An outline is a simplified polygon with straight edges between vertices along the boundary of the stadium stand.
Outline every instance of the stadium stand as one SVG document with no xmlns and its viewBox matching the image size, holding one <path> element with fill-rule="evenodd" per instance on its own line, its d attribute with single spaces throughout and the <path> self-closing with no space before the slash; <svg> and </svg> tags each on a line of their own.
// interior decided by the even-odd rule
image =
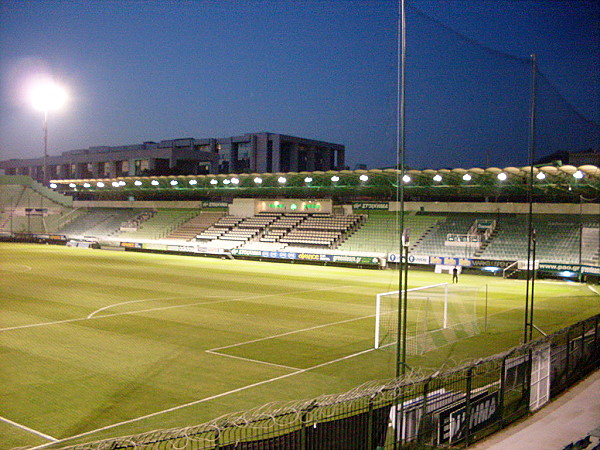
<svg viewBox="0 0 600 450">
<path fill-rule="evenodd" d="M 77 218 L 81 211 L 72 208 L 72 198 L 63 195 L 46 188 L 28 177 L 16 176 L 1 176 L 0 181 L 0 232 L 7 233 L 53 233 L 60 227 Z"/>
<path fill-rule="evenodd" d="M 369 213 L 363 225 L 354 233 L 338 246 L 340 250 L 365 252 L 390 253 L 398 252 L 398 235 L 390 237 L 390 231 L 397 227 L 397 219 L 395 213 L 384 211 L 374 211 Z M 426 236 L 444 217 L 439 217 L 416 215 L 407 215 L 405 218 L 405 228 L 410 229 L 410 240 L 412 248 Z"/>
<path fill-rule="evenodd" d="M 188 241 L 194 239 L 199 234 L 205 231 L 221 218 L 224 214 L 223 212 L 201 211 L 198 215 L 188 220 L 167 235 L 165 239 L 180 240 Z"/>
<path fill-rule="evenodd" d="M 450 214 L 441 218 L 437 216 L 440 220 L 436 224 L 434 228 L 415 243 L 411 250 L 412 253 L 420 255 L 427 255 L 447 257 L 472 257 L 474 252 L 473 248 L 469 247 L 447 246 L 446 242 L 448 234 L 467 234 L 476 220 L 482 218 L 482 215 L 468 214 Z"/>
<path fill-rule="evenodd" d="M 70 237 L 92 237 L 100 239 L 108 238 L 118 233 L 121 226 L 139 215 L 140 211 L 136 209 L 98 208 L 94 208 L 88 210 L 82 215 L 70 223 L 59 229 L 58 232 Z"/>
<path fill-rule="evenodd" d="M 157 209 L 151 217 L 140 225 L 138 229 L 134 231 L 124 231 L 119 233 L 117 237 L 122 240 L 149 240 L 162 239 L 185 223 L 199 214 L 199 210 L 185 209 L 166 209 Z"/>
<path fill-rule="evenodd" d="M 225 246 L 221 248 L 233 248 L 240 247 L 248 249 L 277 250 L 285 248 L 289 245 L 294 245 L 311 248 L 313 247 L 329 249 L 334 248 L 346 235 L 355 231 L 366 219 L 360 215 L 338 216 L 322 214 L 290 213 L 286 214 L 266 213 L 260 213 L 247 218 L 228 216 L 223 217 L 206 230 L 195 237 L 197 241 L 210 242 L 210 245 Z M 224 244 L 227 240 L 231 244 Z"/>
<path fill-rule="evenodd" d="M 536 259 L 551 262 L 556 262 L 574 264 L 580 263 L 580 246 L 581 248 L 581 259 L 593 263 L 598 260 L 598 227 L 594 228 L 591 221 L 588 226 L 580 223 L 580 217 L 572 215 L 533 215 L 533 226 L 536 232 Z M 524 217 L 504 215 L 498 218 L 498 226 L 495 234 L 485 249 L 481 253 L 474 255 L 484 259 L 517 260 L 527 259 L 527 244 L 528 224 Z M 588 229 L 589 238 L 583 239 L 582 229 Z"/>
</svg>

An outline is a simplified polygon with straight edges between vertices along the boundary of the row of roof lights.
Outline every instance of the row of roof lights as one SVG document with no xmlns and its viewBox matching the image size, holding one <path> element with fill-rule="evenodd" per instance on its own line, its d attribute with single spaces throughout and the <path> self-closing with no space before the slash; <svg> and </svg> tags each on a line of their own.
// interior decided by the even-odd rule
<svg viewBox="0 0 600 450">
<path fill-rule="evenodd" d="M 228 184 L 238 185 L 240 182 L 239 178 L 233 177 L 234 178 L 222 180 L 224 185 L 230 185 Z M 572 176 L 578 180 L 584 178 L 584 173 L 578 169 Z M 503 171 L 496 176 L 499 181 L 504 181 L 508 179 L 508 175 Z M 114 181 L 111 183 L 113 187 L 119 187 L 126 186 L 126 181 Z M 542 180 L 546 178 L 546 174 L 540 171 L 536 176 L 537 180 Z M 462 177 L 463 181 L 472 181 L 472 175 L 465 173 Z M 436 174 L 432 179 L 436 182 L 440 182 L 444 179 L 440 174 Z M 409 183 L 412 181 L 410 176 L 405 174 L 403 177 L 403 183 Z M 369 180 L 368 176 L 364 174 L 359 177 L 360 182 L 365 182 Z M 254 177 L 254 184 L 262 184 L 263 180 L 261 177 Z M 279 184 L 285 184 L 288 180 L 282 176 L 277 179 Z M 307 176 L 303 181 L 308 184 L 313 182 L 313 177 Z M 340 177 L 336 175 L 331 177 L 331 181 L 335 183 L 340 181 Z M 216 185 L 220 182 L 214 178 L 210 180 L 210 185 Z M 101 188 L 105 186 L 104 182 L 100 181 L 96 183 L 96 187 Z M 157 180 L 152 180 L 150 185 L 157 186 L 161 183 Z M 176 180 L 171 180 L 169 185 L 176 186 L 180 183 Z M 137 179 L 134 183 L 135 186 L 142 186 L 143 182 Z M 197 185 L 198 181 L 194 179 L 189 181 L 189 185 Z M 91 184 L 87 182 L 83 184 L 83 188 L 90 188 Z M 69 188 L 76 188 L 76 183 L 69 183 Z M 53 189 L 58 188 L 54 182 L 49 185 Z"/>
</svg>

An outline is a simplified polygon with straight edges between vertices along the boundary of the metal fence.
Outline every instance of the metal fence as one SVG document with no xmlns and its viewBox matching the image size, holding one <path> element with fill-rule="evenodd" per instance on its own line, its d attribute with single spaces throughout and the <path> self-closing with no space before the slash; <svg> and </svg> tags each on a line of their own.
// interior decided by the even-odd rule
<svg viewBox="0 0 600 450">
<path fill-rule="evenodd" d="M 413 375 L 383 383 L 369 383 L 344 394 L 323 396 L 307 401 L 283 404 L 270 404 L 243 414 L 229 415 L 201 425 L 180 429 L 163 430 L 69 447 L 80 449 L 118 449 L 125 448 L 255 450 L 294 449 L 312 450 L 325 449 L 373 449 L 465 447 L 539 408 L 590 372 L 600 367 L 600 314 L 541 339 L 451 370 L 440 372 L 426 377 Z"/>
</svg>

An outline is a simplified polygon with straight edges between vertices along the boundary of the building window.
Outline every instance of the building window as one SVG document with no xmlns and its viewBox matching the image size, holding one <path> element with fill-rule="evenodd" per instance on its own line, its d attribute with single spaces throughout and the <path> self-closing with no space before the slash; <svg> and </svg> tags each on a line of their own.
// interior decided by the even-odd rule
<svg viewBox="0 0 600 450">
<path fill-rule="evenodd" d="M 135 175 L 141 175 L 144 171 L 148 171 L 149 169 L 149 160 L 135 160 Z"/>
</svg>

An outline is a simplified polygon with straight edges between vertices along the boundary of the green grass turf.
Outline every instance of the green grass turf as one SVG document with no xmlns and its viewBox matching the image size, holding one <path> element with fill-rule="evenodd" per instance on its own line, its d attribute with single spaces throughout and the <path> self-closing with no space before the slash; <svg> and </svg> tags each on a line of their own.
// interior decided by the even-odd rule
<svg viewBox="0 0 600 450">
<path fill-rule="evenodd" d="M 394 377 L 395 352 L 392 348 L 340 359 L 373 347 L 375 294 L 397 289 L 397 272 L 150 254 L 77 249 L 42 245 L 0 244 L 0 355 L 0 416 L 58 439 L 84 434 L 79 442 L 164 428 L 196 425 L 230 412 L 245 410 L 273 401 L 290 401 L 349 390 L 367 381 Z M 525 283 L 492 277 L 461 275 L 460 286 L 488 286 L 488 331 L 408 360 L 410 367 L 432 369 L 504 350 L 519 343 L 522 335 Z M 581 283 L 536 282 L 535 324 L 548 333 L 600 312 L 600 296 Z M 48 442 L 38 436 L 0 421 L 0 449 Z M 410 271 L 409 288 L 451 281 L 448 274 Z M 178 408 L 163 414 L 151 415 L 171 408 Z M 484 314 L 481 302 L 477 314 Z M 217 354 L 206 352 L 219 347 Z M 108 429 L 88 434 L 103 427 Z"/>
</svg>

